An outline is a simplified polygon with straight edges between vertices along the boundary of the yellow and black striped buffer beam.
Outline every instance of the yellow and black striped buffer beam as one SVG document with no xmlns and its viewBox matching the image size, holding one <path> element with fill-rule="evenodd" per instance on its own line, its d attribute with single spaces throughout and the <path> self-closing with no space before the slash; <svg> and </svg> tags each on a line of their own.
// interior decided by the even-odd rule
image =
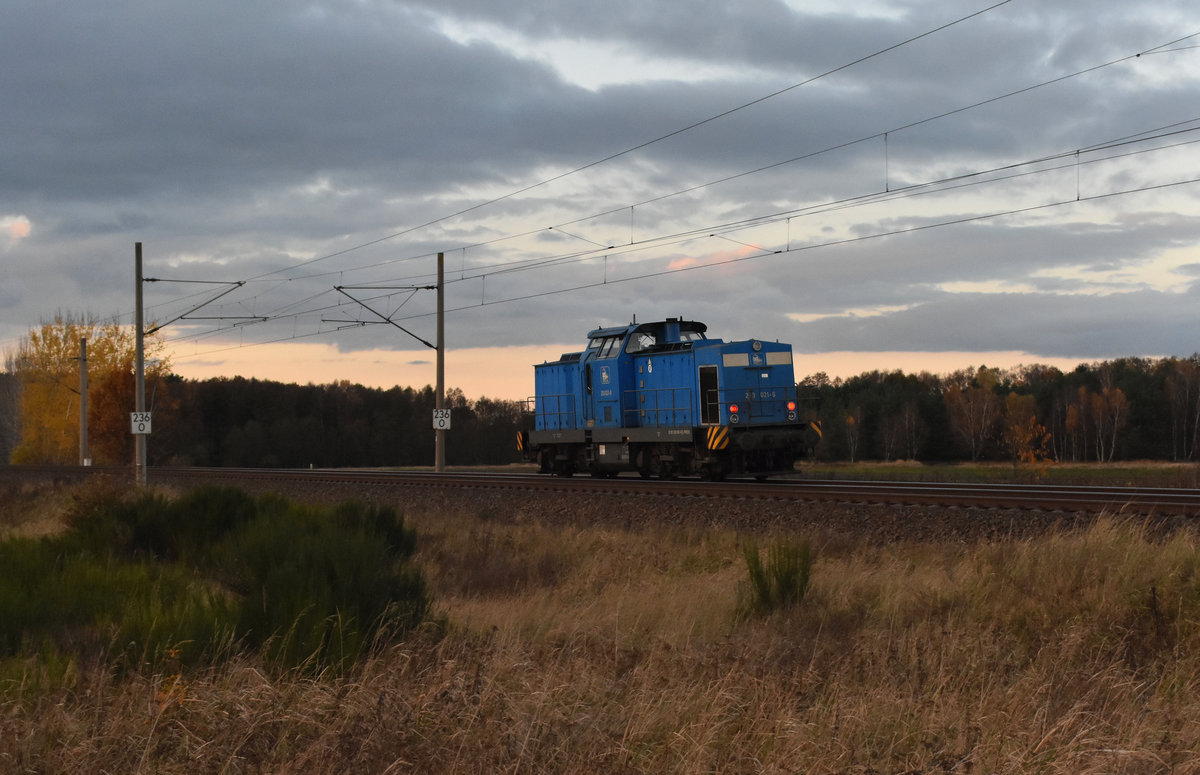
<svg viewBox="0 0 1200 775">
<path fill-rule="evenodd" d="M 524 431 L 518 431 L 516 434 L 516 446 L 518 451 L 525 451 L 525 444 L 526 440 Z"/>
<path fill-rule="evenodd" d="M 818 438 L 823 438 L 823 433 L 821 423 L 821 421 L 817 420 L 811 420 L 809 423 L 810 428 L 816 432 Z"/>
<path fill-rule="evenodd" d="M 728 447 L 730 440 L 729 428 L 725 426 L 713 426 L 708 429 L 707 434 L 707 439 L 708 449 L 713 451 L 722 450 Z"/>
</svg>

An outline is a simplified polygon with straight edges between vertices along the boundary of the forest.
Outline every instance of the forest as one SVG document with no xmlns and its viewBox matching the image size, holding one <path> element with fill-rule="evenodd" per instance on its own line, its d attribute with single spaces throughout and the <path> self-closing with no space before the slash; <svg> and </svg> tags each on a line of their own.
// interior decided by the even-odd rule
<svg viewBox="0 0 1200 775">
<path fill-rule="evenodd" d="M 342 381 L 323 385 L 297 385 L 237 377 L 199 381 L 172 379 L 166 381 L 169 408 L 161 420 L 155 414 L 155 433 L 148 452 L 150 465 L 242 466 L 247 467 L 310 467 L 432 466 L 435 456 L 432 417 L 436 397 L 433 387 L 377 389 Z M 501 464 L 516 461 L 515 437 L 522 406 L 519 402 L 484 399 L 468 400 L 458 388 L 446 392 L 445 406 L 452 410 L 452 428 L 447 433 L 446 458 L 449 465 Z"/>
<path fill-rule="evenodd" d="M 147 449 L 148 464 L 155 466 L 316 467 L 416 466 L 434 463 L 432 419 L 436 395 L 432 387 L 376 389 L 346 382 L 300 385 L 238 377 L 189 381 L 170 374 L 148 389 L 154 419 Z M 521 403 L 480 398 L 471 402 L 456 388 L 446 394 L 446 406 L 453 410 L 453 428 L 448 434 L 446 453 L 448 465 L 475 465 L 516 461 L 515 432 L 520 420 Z M 78 423 L 52 425 L 22 422 L 17 378 L 0 372 L 0 412 L 9 422 L 0 423 L 0 460 L 16 463 L 75 463 L 78 459 Z M 105 405 L 93 399 L 89 408 L 90 453 L 96 465 L 125 463 L 133 459 L 133 439 L 128 426 L 128 410 L 122 410 L 118 422 L 101 417 Z M 64 391 L 66 405 L 78 401 L 78 395 Z M 58 438 L 48 440 L 34 438 L 49 433 Z"/>
<path fill-rule="evenodd" d="M 1131 460 L 1195 461 L 1200 440 L 1200 354 L 1184 358 L 1124 358 L 1081 365 L 1069 372 L 1037 364 L 1010 369 L 969 368 L 944 375 L 871 372 L 840 381 L 819 373 L 802 379 L 798 389 L 813 415 L 821 419 L 824 433 L 818 456 L 825 460 L 1008 460 L 1073 462 Z"/>
<path fill-rule="evenodd" d="M 803 415 L 822 424 L 823 438 L 815 454 L 823 462 L 868 460 L 1070 462 L 1134 460 L 1200 461 L 1200 353 L 1184 358 L 1126 358 L 1083 364 L 1069 372 L 1038 364 L 1005 370 L 974 366 L 945 375 L 873 371 L 843 380 L 819 373 L 806 376 L 797 384 Z M 147 399 L 154 418 L 147 459 L 151 465 L 281 467 L 431 466 L 434 456 L 432 417 L 435 399 L 433 387 L 372 388 L 346 382 L 298 385 L 238 377 L 190 381 L 172 373 L 165 357 L 147 375 Z M 134 442 L 128 424 L 134 389 L 128 337 L 124 332 L 78 321 L 58 320 L 30 333 L 30 340 L 0 371 L 0 462 L 73 464 L 79 461 L 79 367 L 73 355 L 84 335 L 97 344 L 89 360 L 94 373 L 88 388 L 89 456 L 96 465 L 131 462 Z M 447 433 L 446 460 L 449 465 L 507 464 L 519 460 L 514 438 L 523 421 L 523 402 L 465 396 L 461 390 L 449 389 L 445 405 L 453 411 L 452 429 Z"/>
</svg>

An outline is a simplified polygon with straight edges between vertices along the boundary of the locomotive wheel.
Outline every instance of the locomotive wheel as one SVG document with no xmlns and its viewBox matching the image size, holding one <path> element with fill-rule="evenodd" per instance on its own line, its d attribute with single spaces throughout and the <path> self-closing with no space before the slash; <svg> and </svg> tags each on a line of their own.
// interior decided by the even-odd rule
<svg viewBox="0 0 1200 775">
<path fill-rule="evenodd" d="M 563 458 L 556 461 L 555 473 L 559 476 L 568 478 L 573 476 L 577 469 L 574 451 L 569 447 L 563 447 Z"/>
<path fill-rule="evenodd" d="M 637 469 L 640 477 L 644 479 L 650 478 L 653 474 L 652 465 L 652 460 L 648 449 L 642 449 L 637 452 Z"/>
</svg>

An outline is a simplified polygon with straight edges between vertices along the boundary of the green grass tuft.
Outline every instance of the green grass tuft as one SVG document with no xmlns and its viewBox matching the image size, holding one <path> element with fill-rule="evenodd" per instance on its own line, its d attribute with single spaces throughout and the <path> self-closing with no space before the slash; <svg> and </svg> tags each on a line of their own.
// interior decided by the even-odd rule
<svg viewBox="0 0 1200 775">
<path fill-rule="evenodd" d="M 745 607 L 749 613 L 766 614 L 799 604 L 804 598 L 811 577 L 812 557 L 810 545 L 807 541 L 782 539 L 774 542 L 768 547 L 766 564 L 762 560 L 758 546 L 750 542 L 744 549 L 744 556 L 748 572 L 750 593 Z"/>
</svg>

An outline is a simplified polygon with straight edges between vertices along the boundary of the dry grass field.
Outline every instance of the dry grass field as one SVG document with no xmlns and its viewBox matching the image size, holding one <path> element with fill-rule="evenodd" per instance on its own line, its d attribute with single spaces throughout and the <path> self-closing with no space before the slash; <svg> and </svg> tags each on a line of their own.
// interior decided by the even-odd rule
<svg viewBox="0 0 1200 775">
<path fill-rule="evenodd" d="M 1030 539 L 985 542 L 864 544 L 849 536 L 825 536 L 813 545 L 812 580 L 801 603 L 766 615 L 748 614 L 746 544 L 768 547 L 786 536 L 740 534 L 715 528 L 619 529 L 551 526 L 531 517 L 498 513 L 428 513 L 418 504 L 396 504 L 418 529 L 417 563 L 426 575 L 436 613 L 433 621 L 342 674 L 271 670 L 253 654 L 235 654 L 213 665 L 184 670 L 168 664 L 119 672 L 101 663 L 28 657 L 0 662 L 0 773 L 134 773 L 1177 773 L 1200 772 L 1200 536 L 1189 531 L 1160 536 L 1140 523 L 1102 519 L 1088 528 Z M 6 531 L 43 534 L 70 500 L 57 492 L 12 493 L 2 513 Z"/>
</svg>

